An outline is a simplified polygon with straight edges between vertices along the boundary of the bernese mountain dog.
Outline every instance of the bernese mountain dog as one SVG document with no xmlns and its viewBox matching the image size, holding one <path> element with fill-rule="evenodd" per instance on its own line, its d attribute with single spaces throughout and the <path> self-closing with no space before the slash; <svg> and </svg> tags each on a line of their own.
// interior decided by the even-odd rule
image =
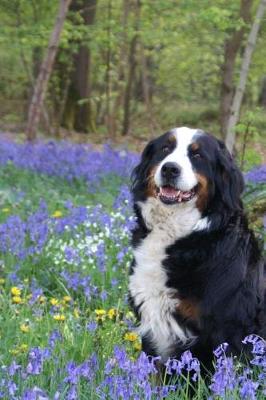
<svg viewBox="0 0 266 400">
<path fill-rule="evenodd" d="M 212 366 L 213 350 L 222 343 L 228 342 L 231 354 L 240 354 L 242 350 L 242 341 L 248 334 L 258 334 L 265 337 L 265 296 L 264 265 L 259 247 L 253 233 L 248 227 L 241 200 L 244 183 L 242 175 L 224 144 L 213 136 L 200 130 L 183 127 L 174 129 L 151 141 L 144 150 L 139 165 L 134 169 L 132 177 L 132 188 L 135 214 L 137 223 L 132 233 L 132 242 L 134 259 L 129 275 L 129 300 L 135 311 L 139 322 L 139 331 L 142 341 L 143 351 L 152 356 L 160 356 L 162 364 L 171 357 L 177 358 L 188 348 L 208 368 Z"/>
</svg>

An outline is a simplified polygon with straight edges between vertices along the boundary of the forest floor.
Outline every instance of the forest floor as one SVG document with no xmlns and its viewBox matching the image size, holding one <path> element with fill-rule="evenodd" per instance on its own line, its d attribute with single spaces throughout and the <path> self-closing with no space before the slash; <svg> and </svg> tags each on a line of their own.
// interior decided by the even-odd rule
<svg viewBox="0 0 266 400">
<path fill-rule="evenodd" d="M 238 361 L 226 356 L 225 345 L 221 346 L 216 354 L 216 369 L 208 385 L 201 379 L 199 363 L 188 351 L 179 359 L 168 364 L 172 375 L 171 382 L 166 383 L 163 376 L 159 377 L 155 363 L 141 352 L 140 340 L 135 330 L 136 322 L 127 302 L 127 276 L 132 257 L 129 240 L 131 230 L 135 223 L 132 213 L 129 185 L 129 175 L 139 156 L 126 151 L 114 151 L 108 146 L 99 152 L 87 146 L 68 143 L 38 143 L 34 145 L 24 145 L 9 141 L 0 140 L 0 355 L 0 398 L 24 400 L 49 399 L 59 400 L 132 399 L 155 400 L 164 398 L 184 400 L 188 398 L 189 382 L 182 371 L 188 370 L 195 388 L 195 400 L 204 398 L 227 399 L 265 398 L 265 343 L 255 336 L 247 338 L 254 348 L 254 358 L 248 369 Z M 265 187 L 258 179 L 260 172 L 244 198 L 246 204 L 254 204 L 254 196 L 265 191 Z"/>
<path fill-rule="evenodd" d="M 114 149 L 128 150 L 140 153 L 151 138 L 158 136 L 163 133 L 163 131 L 148 135 L 148 137 L 135 134 L 126 136 L 117 135 L 111 138 L 105 133 L 80 133 L 63 129 L 60 129 L 59 134 L 55 137 L 42 133 L 38 135 L 38 139 L 46 141 L 49 140 L 64 140 L 79 144 L 86 143 L 90 144 L 96 149 L 101 150 L 105 144 L 110 144 Z M 258 137 L 247 142 L 245 152 L 248 153 L 253 150 L 258 155 L 259 161 L 256 165 L 262 164 L 266 164 L 266 143 L 265 138 Z M 0 129 L 0 138 L 2 138 L 22 143 L 26 141 L 26 135 L 20 132 L 2 131 Z M 240 158 L 243 150 L 243 143 L 238 143 L 237 148 L 239 156 Z M 249 164 L 247 170 L 251 168 Z"/>
</svg>

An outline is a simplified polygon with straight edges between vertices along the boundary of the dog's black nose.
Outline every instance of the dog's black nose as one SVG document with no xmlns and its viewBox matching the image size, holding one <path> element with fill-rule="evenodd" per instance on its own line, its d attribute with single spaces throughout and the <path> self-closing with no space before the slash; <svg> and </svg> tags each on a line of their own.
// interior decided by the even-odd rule
<svg viewBox="0 0 266 400">
<path fill-rule="evenodd" d="M 177 163 L 173 162 L 167 162 L 162 166 L 161 173 L 163 178 L 170 179 L 177 178 L 180 174 L 180 168 Z"/>
</svg>

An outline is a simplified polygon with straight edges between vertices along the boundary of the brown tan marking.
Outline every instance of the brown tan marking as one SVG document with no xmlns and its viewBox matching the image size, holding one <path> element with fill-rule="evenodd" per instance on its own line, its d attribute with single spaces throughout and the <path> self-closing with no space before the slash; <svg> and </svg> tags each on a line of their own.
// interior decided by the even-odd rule
<svg viewBox="0 0 266 400">
<path fill-rule="evenodd" d="M 192 151 L 197 151 L 199 148 L 199 144 L 195 142 L 190 145 L 192 146 L 190 146 Z"/>
<path fill-rule="evenodd" d="M 206 177 L 200 174 L 196 173 L 196 175 L 198 182 L 199 186 L 197 192 L 197 199 L 196 204 L 199 210 L 202 211 L 206 208 L 207 204 L 208 196 L 208 182 Z"/>
<path fill-rule="evenodd" d="M 182 299 L 180 303 L 177 308 L 178 313 L 184 318 L 187 319 L 192 319 L 190 320 L 198 321 L 200 316 L 200 311 L 199 306 L 197 302 L 189 299 Z"/>
<path fill-rule="evenodd" d="M 155 183 L 154 178 L 158 165 L 151 169 L 150 173 L 147 179 L 147 188 L 146 193 L 147 197 L 156 197 L 157 193 L 157 188 Z"/>
<path fill-rule="evenodd" d="M 168 138 L 168 140 L 171 144 L 172 142 L 176 143 L 176 137 L 172 134 L 170 134 Z"/>
</svg>

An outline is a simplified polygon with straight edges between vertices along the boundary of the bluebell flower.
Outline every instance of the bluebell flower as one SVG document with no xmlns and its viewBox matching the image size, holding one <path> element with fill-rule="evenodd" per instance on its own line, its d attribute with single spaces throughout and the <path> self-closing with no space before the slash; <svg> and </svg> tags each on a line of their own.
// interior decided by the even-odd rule
<svg viewBox="0 0 266 400">
<path fill-rule="evenodd" d="M 16 383 L 12 381 L 9 381 L 8 379 L 7 386 L 7 390 L 10 397 L 11 398 L 13 398 L 16 393 L 18 389 Z"/>
<path fill-rule="evenodd" d="M 11 377 L 14 376 L 17 372 L 18 371 L 21 369 L 21 365 L 17 364 L 15 360 L 13 360 L 10 365 L 8 369 L 8 373 L 10 377 L 11 375 Z"/>
<path fill-rule="evenodd" d="M 60 332 L 56 329 L 52 331 L 49 337 L 49 342 L 48 340 L 50 348 L 53 349 L 55 347 L 56 343 L 62 340 L 62 336 Z"/>
<path fill-rule="evenodd" d="M 41 389 L 36 386 L 31 389 L 27 389 L 22 395 L 21 400 L 49 400 L 49 398 L 47 394 Z"/>
<path fill-rule="evenodd" d="M 30 375 L 38 375 L 42 373 L 44 361 L 50 357 L 50 353 L 49 349 L 45 348 L 43 349 L 39 347 L 35 347 L 30 350 L 28 356 L 28 363 L 26 368 L 26 372 Z"/>
<path fill-rule="evenodd" d="M 93 332 L 97 329 L 97 323 L 94 321 L 89 322 L 86 326 L 88 330 L 88 331 Z"/>
<path fill-rule="evenodd" d="M 236 373 L 234 367 L 233 359 L 231 356 L 227 357 L 225 353 L 228 346 L 228 343 L 223 343 L 213 352 L 217 358 L 215 366 L 215 371 L 212 377 L 212 382 L 210 388 L 216 396 L 224 396 L 227 391 L 233 390 L 237 385 L 237 378 Z"/>
<path fill-rule="evenodd" d="M 262 183 L 266 183 L 266 164 L 256 167 L 247 173 L 245 175 L 246 180 L 249 182 L 257 184 Z"/>
</svg>

